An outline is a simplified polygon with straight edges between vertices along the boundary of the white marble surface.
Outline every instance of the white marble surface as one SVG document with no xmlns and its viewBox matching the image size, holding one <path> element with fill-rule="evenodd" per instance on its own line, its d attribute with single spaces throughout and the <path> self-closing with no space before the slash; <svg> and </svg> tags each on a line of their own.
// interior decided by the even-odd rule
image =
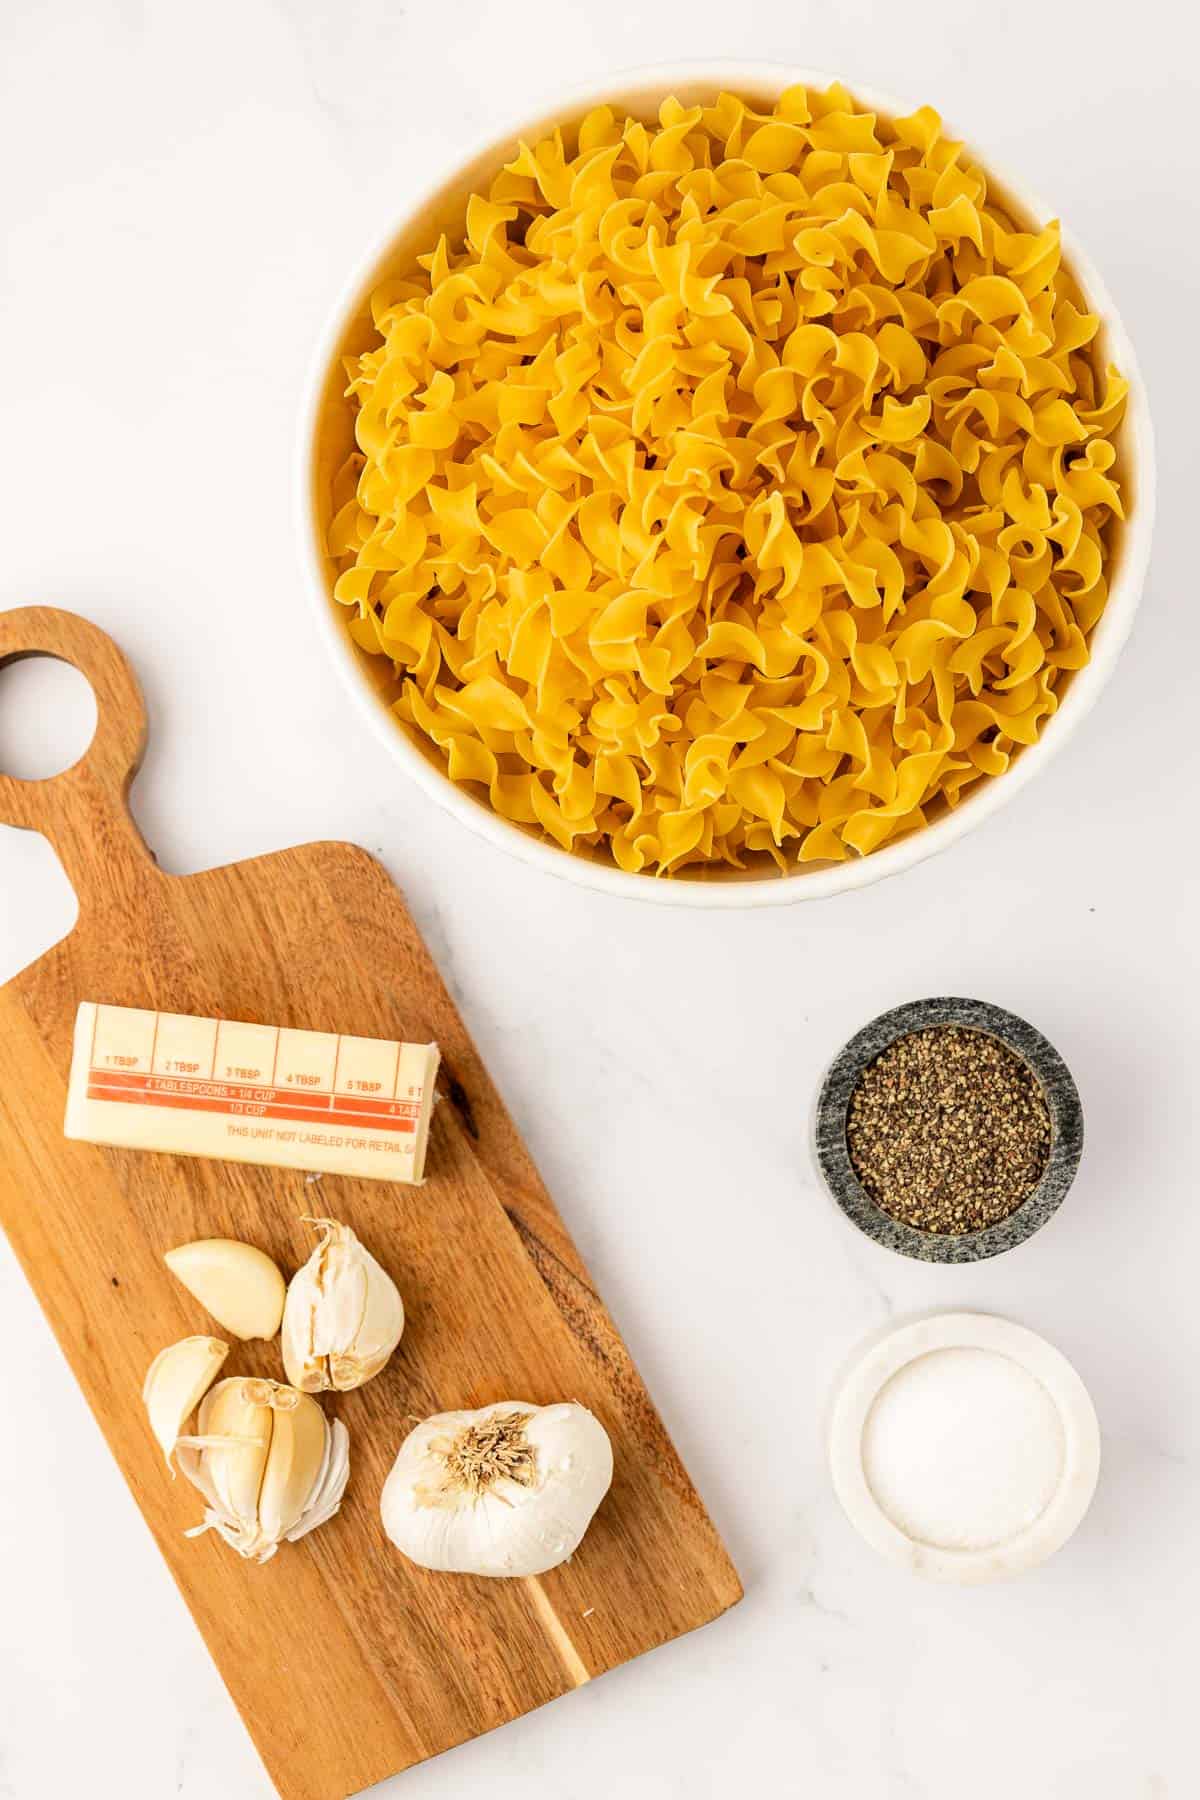
<svg viewBox="0 0 1200 1800">
<path fill-rule="evenodd" d="M 134 809 L 164 864 L 185 871 L 325 834 L 360 840 L 397 875 L 745 1576 L 747 1601 L 722 1623 L 402 1779 L 406 1800 L 527 1799 L 538 1777 L 565 1800 L 706 1800 L 758 1792 L 830 1800 L 1181 1800 L 1197 1791 L 1191 1684 L 1198 1590 L 1200 1331 L 1197 1321 L 1200 981 L 1197 968 L 1195 474 L 1197 263 L 1188 220 L 1200 171 L 1196 47 L 1173 0 L 1067 6 L 741 0 L 525 0 L 512 8 L 454 0 L 212 0 L 203 7 L 118 0 L 8 0 L 0 13 L 0 195 L 9 274 L 0 286 L 2 606 L 40 599 L 89 612 L 135 657 L 152 705 L 152 746 Z M 573 891 L 484 848 L 403 782 L 324 666 L 293 564 L 288 493 L 295 409 L 307 352 L 348 264 L 439 158 L 545 91 L 636 61 L 723 54 L 788 57 L 935 103 L 1058 205 L 1094 251 L 1141 346 L 1161 436 L 1160 534 L 1141 626 L 1107 696 L 1066 754 L 1009 810 L 945 858 L 856 897 L 755 916 L 675 914 Z M 10 1253 L 0 1245 L 0 1567 L 0 1795 L 6 1800 L 260 1800 L 267 1780 Z M 823 1465 L 820 1418 L 832 1375 L 859 1338 L 893 1312 L 946 1303 L 1000 1310 L 1046 1333 L 1079 1364 L 1100 1409 L 1106 1458 L 1095 1508 L 1075 1541 L 1043 1572 L 995 1590 L 931 1589 L 876 1561 L 838 1515 Z M 876 1009 L 932 990 L 981 994 L 1030 1016 L 1075 1067 L 1088 1113 L 1088 1148 L 1076 1192 L 1037 1240 L 988 1266 L 956 1272 L 904 1264 L 857 1237 L 817 1192 L 806 1158 L 807 1108 L 824 1061 Z M 70 925 L 73 900 L 42 841 L 0 829 L 0 978 L 15 971 Z M 0 682 L 0 762 L 68 746 L 74 704 L 41 668 Z"/>
</svg>

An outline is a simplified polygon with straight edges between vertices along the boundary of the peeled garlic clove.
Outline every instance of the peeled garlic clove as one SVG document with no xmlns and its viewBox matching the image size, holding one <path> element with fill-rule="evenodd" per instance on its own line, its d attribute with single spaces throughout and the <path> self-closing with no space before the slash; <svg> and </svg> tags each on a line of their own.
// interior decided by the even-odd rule
<svg viewBox="0 0 1200 1800">
<path fill-rule="evenodd" d="M 227 1527 L 221 1535 L 248 1555 L 259 1540 L 258 1507 L 273 1431 L 273 1382 L 256 1378 L 236 1377 L 224 1380 L 210 1391 L 200 1409 L 197 1436 L 179 1440 L 185 1448 L 200 1451 L 205 1484 L 198 1483 Z M 181 1457 L 180 1465 L 191 1480 L 194 1476 L 194 1463 Z"/>
<path fill-rule="evenodd" d="M 349 1436 L 344 1423 L 336 1420 L 330 1422 L 324 1464 L 316 1486 L 295 1526 L 286 1533 L 288 1541 L 296 1541 L 332 1518 L 339 1509 L 349 1478 Z"/>
<path fill-rule="evenodd" d="M 321 1242 L 289 1284 L 283 1316 L 282 1346 L 285 1369 L 291 1384 L 304 1392 L 347 1391 L 363 1384 L 383 1368 L 402 1336 L 405 1319 L 403 1302 L 394 1282 L 350 1228 L 328 1218 L 306 1220 L 322 1232 Z"/>
<path fill-rule="evenodd" d="M 285 1389 L 277 1394 L 273 1412 L 273 1432 L 258 1505 L 258 1526 L 264 1538 L 277 1542 L 289 1534 L 298 1523 L 317 1486 L 327 1458 L 330 1433 L 325 1416 L 317 1402 L 304 1394 Z M 286 1394 L 296 1402 L 286 1406 L 281 1403 Z"/>
<path fill-rule="evenodd" d="M 583 1406 L 570 1402 L 541 1407 L 509 1400 L 475 1411 L 438 1414 L 416 1427 L 404 1441 L 384 1487 L 380 1510 L 386 1534 L 407 1557 L 426 1569 L 491 1576 L 525 1576 L 542 1574 L 574 1554 L 611 1482 L 614 1467 L 610 1439 L 598 1420 Z"/>
<path fill-rule="evenodd" d="M 169 1269 L 224 1328 L 240 1339 L 273 1338 L 279 1330 L 287 1288 L 278 1266 L 260 1249 L 233 1239 L 215 1238 L 192 1242 L 166 1252 L 164 1259 Z"/>
<path fill-rule="evenodd" d="M 211 1386 L 228 1354 L 228 1346 L 219 1340 L 205 1336 L 194 1336 L 183 1339 L 161 1351 L 151 1364 L 144 1381 L 143 1396 L 152 1430 L 170 1467 L 178 1438 L 185 1424 Z"/>
</svg>

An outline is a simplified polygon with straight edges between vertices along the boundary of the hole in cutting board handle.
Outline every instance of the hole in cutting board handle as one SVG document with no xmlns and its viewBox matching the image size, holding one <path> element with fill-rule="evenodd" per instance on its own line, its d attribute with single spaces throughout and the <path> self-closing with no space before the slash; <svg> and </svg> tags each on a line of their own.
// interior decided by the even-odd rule
<svg viewBox="0 0 1200 1800">
<path fill-rule="evenodd" d="M 28 652 L 0 664 L 0 773 L 25 781 L 49 781 L 85 757 L 95 737 L 98 720 L 97 698 L 89 680 L 79 669 L 50 653 Z"/>
<path fill-rule="evenodd" d="M 34 606 L 0 613 L 0 823 L 39 833 L 51 842 L 83 909 L 112 901 L 114 871 L 120 865 L 128 877 L 155 867 L 128 809 L 128 791 L 145 749 L 147 724 L 144 700 L 134 671 L 118 646 L 91 621 L 62 609 Z M 70 749 L 85 735 L 89 713 L 95 724 L 90 743 L 63 770 L 64 744 L 71 722 Z M 21 701 L 3 704 L 14 680 L 27 691 Z M 50 683 L 57 689 L 61 704 L 52 708 L 45 704 Z M 70 707 L 61 697 L 73 689 Z"/>
<path fill-rule="evenodd" d="M 28 652 L 0 663 L 0 773 L 26 782 L 49 781 L 84 758 L 94 740 L 99 717 L 95 693 L 88 678 L 73 665 L 48 653 Z M 56 851 L 42 835 L 4 827 L 0 829 L 0 984 L 18 974 L 72 931 L 79 915 L 78 898 Z"/>
</svg>

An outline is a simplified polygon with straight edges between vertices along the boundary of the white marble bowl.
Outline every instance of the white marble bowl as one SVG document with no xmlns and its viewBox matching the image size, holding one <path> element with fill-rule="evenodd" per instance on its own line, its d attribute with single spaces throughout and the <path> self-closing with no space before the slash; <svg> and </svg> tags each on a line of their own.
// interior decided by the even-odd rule
<svg viewBox="0 0 1200 1800">
<path fill-rule="evenodd" d="M 1065 259 L 1103 323 L 1103 348 L 1132 383 L 1121 449 L 1132 509 L 1117 547 L 1109 601 L 1093 635 L 1091 662 L 1072 677 L 1059 711 L 1046 723 L 1040 741 L 1019 753 L 1007 774 L 976 783 L 957 808 L 937 814 L 925 827 L 859 860 L 800 868 L 783 877 L 770 865 L 746 871 L 687 871 L 668 880 L 621 871 L 610 860 L 563 850 L 502 817 L 450 779 L 394 717 L 387 702 L 391 665 L 358 649 L 346 630 L 343 610 L 332 599 L 332 569 L 325 555 L 323 499 L 331 473 L 352 445 L 350 412 L 342 401 L 341 356 L 371 341 L 366 299 L 386 272 L 428 244 L 441 226 L 451 224 L 464 197 L 515 150 L 516 141 L 576 120 L 601 101 L 648 116 L 669 93 L 688 103 L 725 87 L 758 101 L 770 101 L 792 83 L 829 86 L 830 75 L 771 63 L 713 62 L 654 67 L 614 75 L 522 118 L 469 152 L 445 178 L 410 204 L 350 278 L 318 347 L 305 400 L 299 444 L 299 537 L 322 638 L 358 706 L 398 763 L 431 797 L 477 834 L 536 868 L 587 887 L 662 904 L 734 909 L 822 898 L 879 881 L 945 849 L 1018 794 L 1078 728 L 1104 686 L 1129 633 L 1142 589 L 1151 541 L 1155 490 L 1153 438 L 1146 395 L 1131 342 L 1097 270 L 1069 232 L 1063 231 Z M 993 186 L 1029 221 L 1046 222 L 1054 213 L 975 151 Z M 897 116 L 912 109 L 849 80 L 855 98 L 882 113 Z"/>
<path fill-rule="evenodd" d="M 848 1519 L 865 1541 L 883 1557 L 928 1579 L 970 1585 L 1011 1578 L 1037 1567 L 1064 1546 L 1086 1516 L 1097 1485 L 1102 1448 L 1094 1404 L 1079 1374 L 1060 1351 L 1034 1332 L 996 1315 L 947 1311 L 887 1326 L 862 1346 L 837 1386 L 829 1422 L 828 1451 L 833 1485 Z"/>
</svg>

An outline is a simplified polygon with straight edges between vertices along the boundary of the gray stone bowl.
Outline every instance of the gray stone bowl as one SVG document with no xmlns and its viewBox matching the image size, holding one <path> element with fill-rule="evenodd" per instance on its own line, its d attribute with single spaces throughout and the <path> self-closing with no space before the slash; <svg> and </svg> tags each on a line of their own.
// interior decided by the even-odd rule
<svg viewBox="0 0 1200 1800">
<path fill-rule="evenodd" d="M 1083 1148 L 1083 1113 L 1077 1087 L 1064 1061 L 1048 1040 L 1026 1021 L 992 1004 L 970 999 L 945 997 L 915 1001 L 879 1015 L 856 1034 L 836 1057 L 825 1078 L 818 1097 L 815 1127 L 817 1164 L 835 1202 L 850 1220 L 875 1243 L 921 1261 L 957 1264 L 985 1259 L 1017 1246 L 1038 1230 L 1059 1207 L 1074 1179 Z M 1051 1145 L 1045 1173 L 1035 1189 L 1008 1218 L 976 1232 L 953 1235 L 921 1231 L 893 1218 L 872 1199 L 854 1173 L 847 1142 L 849 1101 L 864 1069 L 897 1039 L 917 1030 L 949 1025 L 977 1030 L 1001 1041 L 1028 1065 L 1042 1088 L 1051 1121 Z"/>
</svg>

